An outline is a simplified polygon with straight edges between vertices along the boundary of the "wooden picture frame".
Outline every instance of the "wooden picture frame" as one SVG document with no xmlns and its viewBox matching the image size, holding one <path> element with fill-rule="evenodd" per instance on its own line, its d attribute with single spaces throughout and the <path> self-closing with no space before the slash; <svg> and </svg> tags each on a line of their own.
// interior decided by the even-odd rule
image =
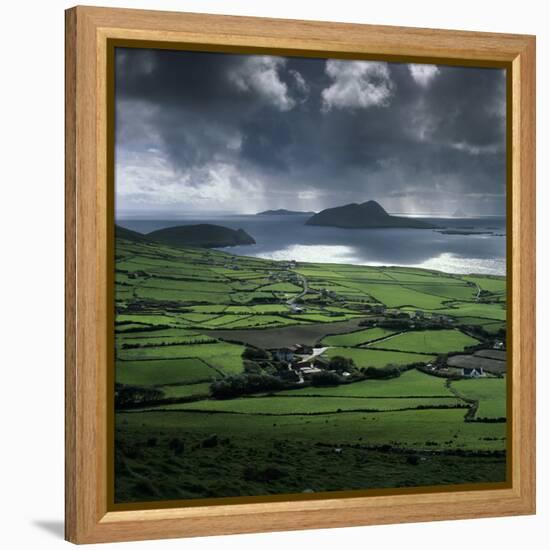
<svg viewBox="0 0 550 550">
<path fill-rule="evenodd" d="M 535 40 L 534 36 L 379 26 L 86 7 L 76 7 L 66 11 L 66 536 L 74 544 L 270 531 L 529 514 L 535 513 Z M 112 161 L 112 133 L 108 131 L 109 103 L 112 41 L 137 41 L 165 47 L 245 52 L 263 52 L 293 55 L 428 62 L 505 67 L 508 71 L 508 276 L 511 280 L 509 319 L 511 373 L 509 388 L 511 448 L 509 482 L 501 488 L 446 491 L 415 490 L 340 498 L 325 498 L 154 509 L 116 510 L 109 504 L 109 444 L 113 428 L 109 424 L 108 387 L 112 382 L 107 369 L 112 342 L 111 295 L 109 266 L 113 235 L 111 184 L 108 167 Z"/>
</svg>

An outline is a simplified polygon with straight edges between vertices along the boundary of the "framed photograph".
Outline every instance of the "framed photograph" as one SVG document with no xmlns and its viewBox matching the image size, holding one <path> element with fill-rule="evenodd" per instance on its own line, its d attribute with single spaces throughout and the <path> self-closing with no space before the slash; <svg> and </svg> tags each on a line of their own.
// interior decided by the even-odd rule
<svg viewBox="0 0 550 550">
<path fill-rule="evenodd" d="M 83 7 L 66 11 L 66 539 L 85 543 L 527 514 L 535 512 L 535 40 L 531 36 Z"/>
</svg>

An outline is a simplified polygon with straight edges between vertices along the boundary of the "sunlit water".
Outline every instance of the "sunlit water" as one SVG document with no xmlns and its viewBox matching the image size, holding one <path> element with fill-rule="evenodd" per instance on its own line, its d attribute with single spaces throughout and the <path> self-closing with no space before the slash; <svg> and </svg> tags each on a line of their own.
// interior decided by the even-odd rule
<svg viewBox="0 0 550 550">
<path fill-rule="evenodd" d="M 504 275 L 506 271 L 506 256 L 505 219 L 501 217 L 458 219 L 436 219 L 428 220 L 442 229 L 448 229 L 489 232 L 481 235 L 447 235 L 431 229 L 343 229 L 304 225 L 307 217 L 299 216 L 225 216 L 215 218 L 168 220 L 138 219 L 118 219 L 117 223 L 130 229 L 145 233 L 169 226 L 199 223 L 212 223 L 245 230 L 257 241 L 255 245 L 233 247 L 227 250 L 235 254 L 278 260 L 294 260 L 306 262 L 351 264 L 377 266 L 406 266 L 433 269 L 451 273 L 478 273 Z"/>
</svg>

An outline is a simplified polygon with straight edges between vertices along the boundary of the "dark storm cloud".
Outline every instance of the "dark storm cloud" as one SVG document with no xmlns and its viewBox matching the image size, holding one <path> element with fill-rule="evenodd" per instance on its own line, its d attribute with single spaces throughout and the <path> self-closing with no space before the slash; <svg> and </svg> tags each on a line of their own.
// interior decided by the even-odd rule
<svg viewBox="0 0 550 550">
<path fill-rule="evenodd" d="M 501 213 L 504 209 L 505 169 L 505 77 L 501 70 L 396 64 L 182 52 L 122 49 L 117 51 L 116 78 L 117 118 L 117 207 L 121 209 L 176 209 L 253 211 L 269 207 L 318 209 L 345 202 L 377 199 L 390 211 L 451 212 L 459 207 L 471 213 Z"/>
</svg>

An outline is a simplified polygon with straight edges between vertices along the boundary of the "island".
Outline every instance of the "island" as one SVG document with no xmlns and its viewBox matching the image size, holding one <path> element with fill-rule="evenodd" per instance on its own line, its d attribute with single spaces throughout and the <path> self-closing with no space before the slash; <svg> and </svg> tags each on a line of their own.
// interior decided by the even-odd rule
<svg viewBox="0 0 550 550">
<path fill-rule="evenodd" d="M 416 218 L 393 216 L 387 213 L 385 209 L 377 202 L 372 200 L 359 204 L 353 203 L 337 207 L 325 209 L 314 215 L 306 221 L 306 225 L 315 226 L 325 226 L 354 229 L 371 228 L 404 228 L 435 229 L 437 226 Z"/>
<path fill-rule="evenodd" d="M 115 230 L 117 238 L 123 238 L 135 242 L 155 242 L 177 247 L 186 246 L 205 248 L 220 248 L 244 245 L 251 245 L 257 243 L 247 232 L 242 229 L 237 230 L 222 226 L 211 224 L 195 224 L 187 225 L 175 226 L 157 230 L 146 234 L 142 234 L 119 226 L 115 226 Z"/>
<path fill-rule="evenodd" d="M 150 242 L 150 239 L 144 234 L 126 228 L 119 225 L 115 224 L 115 237 L 118 239 L 123 239 L 131 242 L 144 243 Z"/>
<path fill-rule="evenodd" d="M 296 211 L 284 209 L 277 209 L 275 210 L 268 210 L 256 213 L 259 216 L 268 215 L 313 215 L 316 213 L 313 211 Z"/>
<path fill-rule="evenodd" d="M 436 230 L 436 232 L 441 234 L 448 235 L 467 235 L 465 236 L 472 235 L 493 235 L 498 236 L 491 231 L 479 231 L 467 229 L 462 230 L 460 229 L 443 229 L 441 230 Z"/>
</svg>

